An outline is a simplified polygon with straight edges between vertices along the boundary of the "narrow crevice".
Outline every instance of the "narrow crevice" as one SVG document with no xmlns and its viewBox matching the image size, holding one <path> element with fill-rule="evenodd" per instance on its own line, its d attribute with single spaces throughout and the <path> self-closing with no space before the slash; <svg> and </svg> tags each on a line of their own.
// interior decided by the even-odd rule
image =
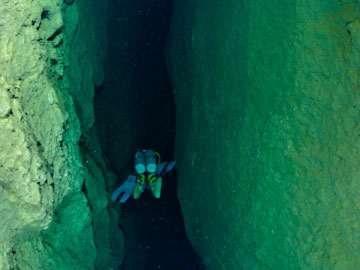
<svg viewBox="0 0 360 270">
<path fill-rule="evenodd" d="M 166 67 L 164 53 L 165 43 L 169 28 L 171 16 L 171 1 L 149 0 L 124 0 L 119 2 L 114 0 L 111 4 L 111 10 L 108 33 L 109 44 L 107 61 L 105 67 L 105 80 L 103 85 L 96 87 L 95 92 L 95 106 L 96 126 L 100 139 L 104 155 L 109 167 L 117 174 L 117 183 L 109 183 L 107 188 L 110 192 L 122 184 L 125 179 L 133 170 L 133 156 L 136 149 L 145 149 L 152 148 L 160 153 L 163 161 L 169 161 L 174 159 L 175 118 L 175 103 Z M 137 201 L 131 198 L 124 204 L 120 205 L 113 203 L 112 207 L 118 209 L 120 214 L 118 225 L 124 234 L 125 244 L 125 251 L 122 270 L 179 269 L 195 270 L 202 269 L 201 263 L 186 236 L 185 227 L 179 202 L 177 196 L 177 175 L 174 171 L 164 177 L 161 199 L 155 199 L 150 191 L 145 191 Z"/>
</svg>

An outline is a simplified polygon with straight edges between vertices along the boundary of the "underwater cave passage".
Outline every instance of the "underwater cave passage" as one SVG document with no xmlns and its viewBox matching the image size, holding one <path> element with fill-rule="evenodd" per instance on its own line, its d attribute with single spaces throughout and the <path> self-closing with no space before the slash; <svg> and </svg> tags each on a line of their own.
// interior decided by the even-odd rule
<svg viewBox="0 0 360 270">
<path fill-rule="evenodd" d="M 116 173 L 116 182 L 107 184 L 110 193 L 123 183 L 129 174 L 134 171 L 134 154 L 137 149 L 153 149 L 161 154 L 161 161 L 170 161 L 174 159 L 175 115 L 175 104 L 166 67 L 164 52 L 166 39 L 169 29 L 171 14 L 171 1 L 163 0 L 112 0 L 109 17 L 108 36 L 109 45 L 107 59 L 105 66 L 105 77 L 104 84 L 96 88 L 95 95 L 95 106 L 96 126 L 100 139 L 104 155 L 110 168 Z M 125 252 L 121 270 L 182 269 L 193 270 L 202 269 L 202 265 L 185 234 L 185 227 L 179 202 L 177 198 L 177 176 L 175 170 L 163 177 L 161 199 L 155 199 L 150 190 L 146 190 L 137 201 L 131 197 L 125 204 L 112 203 L 110 206 L 118 209 L 120 213 L 118 224 L 124 234 L 125 242 Z"/>
</svg>

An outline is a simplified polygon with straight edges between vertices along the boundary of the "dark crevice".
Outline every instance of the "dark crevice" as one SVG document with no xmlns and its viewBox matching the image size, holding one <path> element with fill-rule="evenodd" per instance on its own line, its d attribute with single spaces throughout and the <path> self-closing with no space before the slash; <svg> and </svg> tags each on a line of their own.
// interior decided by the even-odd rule
<svg viewBox="0 0 360 270">
<path fill-rule="evenodd" d="M 56 37 L 62 33 L 62 28 L 60 28 L 56 30 L 51 36 L 46 39 L 49 41 L 53 41 Z"/>
<path fill-rule="evenodd" d="M 108 55 L 105 67 L 105 83 L 95 88 L 95 107 L 96 127 L 102 146 L 102 150 L 108 165 L 117 175 L 117 183 L 109 183 L 107 188 L 110 192 L 119 186 L 133 170 L 133 157 L 135 150 L 139 148 L 146 149 L 151 148 L 160 153 L 163 161 L 169 161 L 174 159 L 175 118 L 175 103 L 166 67 L 164 53 L 165 43 L 169 28 L 171 16 L 171 1 L 151 0 L 126 0 L 120 1 L 112 0 L 108 35 L 109 42 Z M 113 203 L 109 205 L 119 210 L 120 216 L 118 223 L 119 228 L 123 231 L 125 240 L 125 254 L 121 270 L 183 269 L 192 270 L 202 269 L 202 265 L 185 234 L 185 227 L 179 202 L 177 198 L 177 175 L 174 171 L 164 177 L 161 199 L 154 199 L 150 191 L 145 191 L 138 200 L 130 199 L 124 204 Z"/>
<path fill-rule="evenodd" d="M 50 15 L 49 10 L 45 9 L 44 9 L 41 14 L 41 20 L 48 19 L 49 19 L 49 13 Z"/>
</svg>

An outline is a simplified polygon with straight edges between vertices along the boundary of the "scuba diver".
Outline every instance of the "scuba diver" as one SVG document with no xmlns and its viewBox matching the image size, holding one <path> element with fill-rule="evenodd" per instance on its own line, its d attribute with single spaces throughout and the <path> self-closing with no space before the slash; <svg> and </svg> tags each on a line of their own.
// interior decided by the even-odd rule
<svg viewBox="0 0 360 270">
<path fill-rule="evenodd" d="M 146 189 L 150 189 L 152 193 L 155 198 L 160 198 L 161 194 L 162 182 L 162 178 L 165 174 L 173 169 L 175 165 L 176 161 L 166 162 L 160 163 L 160 154 L 150 149 L 148 150 L 140 150 L 135 153 L 135 163 L 134 161 L 135 172 L 131 173 L 125 182 L 117 189 L 116 189 L 111 198 L 113 201 L 117 201 L 121 203 L 125 203 L 133 193 L 133 199 L 138 199 L 141 195 Z"/>
</svg>

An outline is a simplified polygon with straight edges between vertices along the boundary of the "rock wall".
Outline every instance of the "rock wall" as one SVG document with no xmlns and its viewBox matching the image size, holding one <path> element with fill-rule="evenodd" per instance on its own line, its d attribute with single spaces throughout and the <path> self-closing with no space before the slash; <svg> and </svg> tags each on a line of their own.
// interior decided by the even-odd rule
<svg viewBox="0 0 360 270">
<path fill-rule="evenodd" d="M 179 178 L 179 194 L 189 238 L 203 259 L 207 270 L 229 269 L 346 270 L 356 269 L 360 263 L 359 201 L 360 176 L 358 165 L 360 161 L 359 120 L 360 101 L 359 80 L 360 17 L 358 1 L 312 1 L 308 0 L 288 1 L 226 1 L 216 0 L 210 5 L 204 0 L 175 0 L 173 19 L 167 52 L 177 108 L 176 155 Z"/>
<path fill-rule="evenodd" d="M 2 0 L 0 7 L 0 216 L 0 269 L 89 269 L 109 267 L 111 230 L 108 213 L 104 177 L 112 177 L 106 171 L 92 126 L 94 121 L 92 98 L 95 84 L 100 84 L 103 76 L 102 64 L 106 42 L 105 29 L 107 8 L 105 2 L 78 0 L 36 0 L 32 1 L 18 0 Z"/>
</svg>

